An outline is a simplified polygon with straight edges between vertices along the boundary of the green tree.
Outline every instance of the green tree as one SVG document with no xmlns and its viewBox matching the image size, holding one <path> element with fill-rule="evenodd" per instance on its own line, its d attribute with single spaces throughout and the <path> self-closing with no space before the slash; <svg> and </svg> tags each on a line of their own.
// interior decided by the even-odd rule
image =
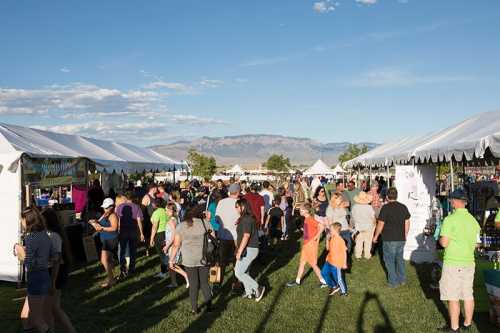
<svg viewBox="0 0 500 333">
<path fill-rule="evenodd" d="M 214 157 L 209 157 L 202 154 L 198 152 L 193 148 L 188 151 L 187 161 L 192 169 L 192 175 L 206 178 L 210 178 L 216 173 L 217 167 L 216 162 Z"/>
<path fill-rule="evenodd" d="M 265 164 L 266 168 L 273 171 L 280 172 L 287 172 L 291 167 L 291 163 L 288 157 L 281 155 L 274 154 L 269 157 L 269 158 Z"/>
<path fill-rule="evenodd" d="M 349 144 L 348 148 L 338 157 L 339 162 L 344 163 L 354 158 L 367 152 L 369 148 L 365 145 L 363 145 Z"/>
</svg>

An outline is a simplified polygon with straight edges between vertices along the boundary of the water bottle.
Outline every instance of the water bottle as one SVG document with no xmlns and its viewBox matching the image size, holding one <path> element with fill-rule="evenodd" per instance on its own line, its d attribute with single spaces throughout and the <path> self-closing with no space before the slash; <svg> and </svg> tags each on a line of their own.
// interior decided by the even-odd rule
<svg viewBox="0 0 500 333">
<path fill-rule="evenodd" d="M 493 255 L 491 259 L 493 262 L 493 269 L 495 270 L 499 270 L 500 268 L 500 258 L 498 254 L 499 253 L 497 253 Z"/>
</svg>

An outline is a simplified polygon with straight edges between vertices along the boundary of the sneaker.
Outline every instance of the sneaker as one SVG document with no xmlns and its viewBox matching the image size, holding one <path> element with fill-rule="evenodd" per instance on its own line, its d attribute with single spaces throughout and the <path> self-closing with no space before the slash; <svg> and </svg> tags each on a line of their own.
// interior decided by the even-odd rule
<svg viewBox="0 0 500 333">
<path fill-rule="evenodd" d="M 460 327 L 460 331 L 470 332 L 472 329 L 472 324 L 470 324 L 467 326 L 466 326 L 462 324 Z"/>
<path fill-rule="evenodd" d="M 255 295 L 255 301 L 258 302 L 263 298 L 265 291 L 265 286 L 260 286 L 257 291 Z"/>
<path fill-rule="evenodd" d="M 340 289 L 339 287 L 334 287 L 336 288 L 330 288 L 329 293 L 330 296 L 332 296 L 341 290 Z"/>
<path fill-rule="evenodd" d="M 349 295 L 347 292 L 345 293 L 341 293 L 340 296 L 343 297 L 348 297 Z"/>
<path fill-rule="evenodd" d="M 243 297 L 245 299 L 253 299 L 253 295 L 251 294 L 244 294 Z"/>
<path fill-rule="evenodd" d="M 125 272 L 121 272 L 119 276 L 115 279 L 120 282 L 120 281 L 124 281 L 128 276 L 129 275 Z"/>
<path fill-rule="evenodd" d="M 160 279 L 166 278 L 167 274 L 162 272 L 157 273 L 154 277 L 157 278 L 162 278 Z"/>
<path fill-rule="evenodd" d="M 286 284 L 288 288 L 289 287 L 293 287 L 300 286 L 299 282 L 298 284 L 295 280 L 290 282 L 289 282 Z"/>
<path fill-rule="evenodd" d="M 176 288 L 179 286 L 174 284 L 173 284 L 169 284 L 165 287 L 169 288 L 174 289 L 172 288 Z"/>
<path fill-rule="evenodd" d="M 328 284 L 326 284 L 320 283 L 319 287 L 321 288 L 319 289 L 323 289 L 329 287 Z"/>
<path fill-rule="evenodd" d="M 443 332 L 456 333 L 460 332 L 460 328 L 456 329 L 457 330 L 453 330 L 450 326 L 446 325 L 437 329 L 438 332 Z"/>
</svg>

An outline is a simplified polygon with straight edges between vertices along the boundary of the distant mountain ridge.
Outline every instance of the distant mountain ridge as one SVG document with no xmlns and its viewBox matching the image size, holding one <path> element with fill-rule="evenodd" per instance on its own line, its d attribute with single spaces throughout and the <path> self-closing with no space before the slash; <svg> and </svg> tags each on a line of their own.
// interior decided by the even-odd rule
<svg viewBox="0 0 500 333">
<path fill-rule="evenodd" d="M 219 137 L 202 137 L 191 140 L 181 140 L 170 144 L 153 146 L 152 149 L 158 152 L 178 160 L 186 160 L 188 149 L 193 148 L 203 154 L 215 157 L 218 165 L 227 165 L 239 164 L 245 167 L 256 167 L 264 162 L 273 154 L 282 154 L 290 158 L 293 165 L 307 165 L 311 164 L 320 158 L 329 165 L 333 165 L 337 163 L 339 155 L 345 151 L 350 143 L 349 142 L 329 143 L 321 143 L 309 138 L 291 137 L 279 135 L 269 135 L 265 134 L 259 135 L 252 134 L 250 135 L 243 135 Z M 365 145 L 370 149 L 375 148 L 379 144 L 368 142 L 355 143 Z"/>
</svg>

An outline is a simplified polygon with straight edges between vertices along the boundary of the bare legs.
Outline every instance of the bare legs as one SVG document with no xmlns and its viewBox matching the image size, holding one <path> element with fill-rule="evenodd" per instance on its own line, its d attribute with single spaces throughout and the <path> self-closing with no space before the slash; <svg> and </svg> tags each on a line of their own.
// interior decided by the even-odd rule
<svg viewBox="0 0 500 333">
<path fill-rule="evenodd" d="M 459 328 L 460 324 L 459 325 L 460 307 L 460 301 L 448 301 L 448 308 L 450 319 L 450 327 L 455 330 Z M 474 308 L 474 300 L 465 300 L 464 303 L 465 317 L 464 321 L 464 325 L 467 326 L 471 325 L 473 316 Z"/>
<path fill-rule="evenodd" d="M 175 265 L 173 269 L 170 269 L 173 271 L 181 275 L 182 275 L 186 282 L 186 288 L 189 288 L 189 282 L 187 273 L 180 267 L 176 265 Z"/>
<path fill-rule="evenodd" d="M 465 300 L 464 303 L 465 316 L 464 323 L 465 326 L 468 326 L 472 324 L 472 320 L 474 311 L 474 305 L 475 307 L 474 300 Z"/>
<path fill-rule="evenodd" d="M 21 318 L 22 324 L 24 329 L 36 328 L 40 332 L 46 332 L 49 327 L 46 322 L 44 318 L 44 305 L 46 297 L 44 296 L 32 296 L 28 295 L 25 300 L 21 314 Z"/>
<path fill-rule="evenodd" d="M 55 329 L 55 322 L 60 324 L 63 332 L 68 333 L 74 333 L 76 332 L 69 318 L 62 308 L 60 303 L 61 295 L 61 290 L 56 290 L 54 294 L 47 296 L 45 305 L 46 315 L 46 321 L 50 328 Z"/>
<path fill-rule="evenodd" d="M 101 287 L 108 287 L 113 285 L 114 284 L 113 263 L 113 257 L 112 259 L 113 254 L 111 252 L 102 250 L 104 251 L 101 251 L 101 262 L 106 272 L 107 276 L 107 280 L 103 285 L 102 283 Z"/>
<path fill-rule="evenodd" d="M 306 263 L 308 263 L 305 261 L 300 261 L 299 268 L 297 274 L 296 280 L 298 284 L 300 282 L 304 273 Z M 313 270 L 315 274 L 320 281 L 321 282 L 323 282 L 323 280 L 320 269 L 316 263 L 312 264 L 314 265 L 309 264 Z"/>
</svg>

